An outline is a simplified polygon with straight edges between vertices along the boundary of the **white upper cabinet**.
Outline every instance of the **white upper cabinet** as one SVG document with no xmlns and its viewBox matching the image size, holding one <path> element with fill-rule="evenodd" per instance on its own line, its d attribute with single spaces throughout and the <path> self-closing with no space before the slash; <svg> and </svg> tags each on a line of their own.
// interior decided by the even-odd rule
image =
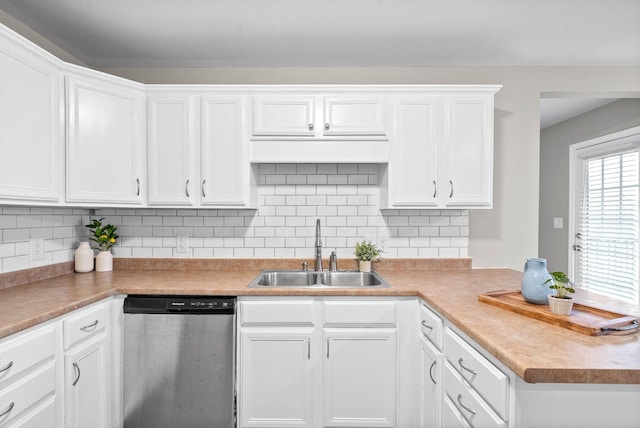
<svg viewBox="0 0 640 428">
<path fill-rule="evenodd" d="M 500 86 L 485 86 L 469 88 L 462 86 L 454 91 L 450 88 L 444 93 L 426 91 L 421 94 L 396 96 L 394 100 L 394 134 L 389 150 L 389 162 L 387 167 L 382 169 L 381 208 L 492 208 L 493 166 L 493 96 Z"/>
<path fill-rule="evenodd" d="M 382 96 L 359 96 L 330 96 L 324 97 L 324 123 L 322 123 L 322 131 L 324 136 L 386 136 L 386 99 Z"/>
<path fill-rule="evenodd" d="M 202 109 L 201 170 L 201 204 L 207 206 L 232 207 L 253 207 L 257 206 L 255 175 L 252 174 L 248 153 L 248 142 L 245 132 L 246 127 L 244 117 L 245 108 L 244 103 L 245 97 L 238 95 L 216 95 L 202 96 Z"/>
<path fill-rule="evenodd" d="M 440 99 L 436 96 L 412 96 L 408 95 L 395 100 L 394 105 L 396 130 L 389 156 L 388 174 L 389 175 L 388 191 L 392 207 L 436 207 L 438 203 L 438 176 L 439 164 L 438 160 L 439 126 L 439 111 Z"/>
<path fill-rule="evenodd" d="M 248 141 L 246 137 L 245 105 L 247 96 L 225 92 L 215 93 L 202 91 L 196 92 L 183 91 L 179 88 L 155 87 L 148 94 L 148 162 L 149 180 L 148 203 L 154 206 L 202 207 L 207 208 L 251 208 L 256 206 L 257 185 L 255 175 L 248 158 Z"/>
<path fill-rule="evenodd" d="M 148 205 L 168 205 L 191 206 L 197 203 L 199 199 L 199 182 L 198 165 L 194 158 L 199 145 L 197 126 L 197 113 L 199 97 L 192 95 L 157 93 L 150 93 L 148 97 Z"/>
<path fill-rule="evenodd" d="M 64 180 L 64 134 L 61 97 L 62 79 L 59 69 L 60 62 L 52 56 L 4 27 L 0 27 L 0 69 L 2 73 L 0 84 L 0 203 L 25 204 L 56 204 L 63 198 Z"/>
<path fill-rule="evenodd" d="M 256 96 L 253 98 L 252 109 L 253 116 L 252 125 L 252 132 L 253 136 L 297 136 L 312 137 L 316 135 L 315 114 L 315 97 L 311 96 Z"/>
<path fill-rule="evenodd" d="M 253 129 L 253 136 L 306 137 L 320 138 L 332 136 L 386 136 L 386 98 L 381 95 L 361 95 L 356 93 L 332 96 L 314 95 L 258 95 L 253 97 Z"/>
<path fill-rule="evenodd" d="M 441 186 L 442 204 L 447 207 L 454 208 L 460 207 L 481 208 L 490 208 L 492 204 L 493 174 L 493 95 L 458 94 L 445 97 L 444 102 L 444 124 L 442 145 L 443 169 L 440 180 Z"/>
<path fill-rule="evenodd" d="M 67 81 L 67 201 L 71 203 L 81 203 L 95 205 L 142 204 L 145 196 L 145 165 L 144 158 L 146 150 L 146 111 L 144 86 L 119 79 L 104 78 L 100 72 L 94 76 L 84 77 L 68 76 Z"/>
</svg>

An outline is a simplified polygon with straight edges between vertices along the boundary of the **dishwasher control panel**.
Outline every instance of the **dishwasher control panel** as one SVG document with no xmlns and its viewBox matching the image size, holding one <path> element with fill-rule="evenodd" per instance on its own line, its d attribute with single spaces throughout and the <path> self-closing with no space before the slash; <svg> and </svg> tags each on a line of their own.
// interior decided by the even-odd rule
<svg viewBox="0 0 640 428">
<path fill-rule="evenodd" d="M 124 308 L 124 313 L 136 313 L 159 314 L 163 313 L 168 314 L 174 313 L 183 314 L 231 314 L 235 313 L 235 308 L 236 298 L 228 296 L 158 296 L 130 295 L 125 299 Z"/>
</svg>

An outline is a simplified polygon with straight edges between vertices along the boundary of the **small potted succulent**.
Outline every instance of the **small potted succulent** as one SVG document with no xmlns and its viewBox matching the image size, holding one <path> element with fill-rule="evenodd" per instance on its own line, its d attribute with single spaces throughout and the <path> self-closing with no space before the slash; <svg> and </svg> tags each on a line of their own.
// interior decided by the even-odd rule
<svg viewBox="0 0 640 428">
<path fill-rule="evenodd" d="M 565 273 L 557 271 L 559 272 L 550 272 L 551 277 L 544 284 L 552 283 L 548 288 L 555 290 L 555 294 L 548 295 L 549 306 L 552 313 L 560 315 L 569 315 L 571 312 L 574 300 L 568 293 L 575 293 L 575 290 L 572 286 L 574 285 Z"/>
<path fill-rule="evenodd" d="M 102 225 L 103 217 L 97 220 L 95 218 L 92 223 L 85 225 L 91 232 L 90 240 L 98 244 L 99 253 L 96 257 L 96 272 L 113 270 L 113 258 L 110 249 L 113 245 L 116 245 L 116 241 L 119 236 L 116 232 L 118 227 L 110 224 Z"/>
<path fill-rule="evenodd" d="M 362 272 L 370 272 L 371 268 L 371 262 L 377 260 L 380 255 L 380 249 L 374 244 L 369 241 L 362 240 L 364 241 L 356 243 L 355 249 L 355 253 L 356 257 L 359 261 L 359 270 Z"/>
</svg>

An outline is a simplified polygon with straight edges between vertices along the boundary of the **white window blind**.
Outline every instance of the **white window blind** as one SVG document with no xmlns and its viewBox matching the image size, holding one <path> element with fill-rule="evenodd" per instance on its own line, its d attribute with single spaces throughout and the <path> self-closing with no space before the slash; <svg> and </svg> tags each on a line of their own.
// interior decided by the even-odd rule
<svg viewBox="0 0 640 428">
<path fill-rule="evenodd" d="M 638 304 L 640 300 L 640 238 L 639 227 L 640 223 L 639 200 L 640 155 L 637 144 L 622 144 L 613 142 L 588 149 L 578 156 L 582 165 L 582 174 L 578 196 L 576 233 L 575 282 L 580 286 Z"/>
</svg>

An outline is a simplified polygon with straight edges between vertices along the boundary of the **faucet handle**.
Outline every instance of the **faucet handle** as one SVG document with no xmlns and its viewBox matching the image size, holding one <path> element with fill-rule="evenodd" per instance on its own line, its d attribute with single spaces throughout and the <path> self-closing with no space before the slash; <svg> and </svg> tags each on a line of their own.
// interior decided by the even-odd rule
<svg viewBox="0 0 640 428">
<path fill-rule="evenodd" d="M 308 269 L 308 264 L 305 260 L 305 262 L 302 262 L 302 271 L 307 271 Z"/>
<path fill-rule="evenodd" d="M 330 271 L 332 272 L 336 272 L 337 270 L 337 256 L 335 251 L 332 251 L 331 255 L 330 256 Z"/>
</svg>

